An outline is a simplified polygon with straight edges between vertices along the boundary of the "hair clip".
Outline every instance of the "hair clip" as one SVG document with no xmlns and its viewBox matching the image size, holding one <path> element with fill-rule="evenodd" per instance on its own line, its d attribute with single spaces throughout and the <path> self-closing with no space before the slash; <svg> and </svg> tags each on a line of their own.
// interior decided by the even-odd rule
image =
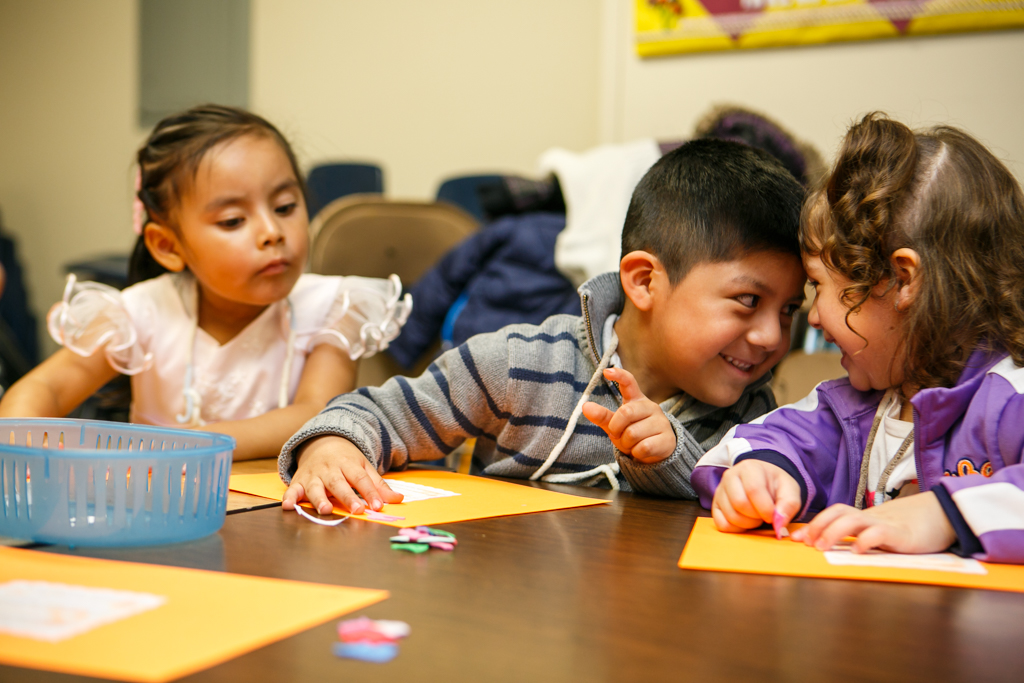
<svg viewBox="0 0 1024 683">
<path fill-rule="evenodd" d="M 141 167 L 137 167 L 136 170 L 134 185 L 133 218 L 133 230 L 135 234 L 141 236 L 143 233 L 143 228 L 145 223 L 146 213 L 145 207 L 139 196 L 142 180 Z"/>
</svg>

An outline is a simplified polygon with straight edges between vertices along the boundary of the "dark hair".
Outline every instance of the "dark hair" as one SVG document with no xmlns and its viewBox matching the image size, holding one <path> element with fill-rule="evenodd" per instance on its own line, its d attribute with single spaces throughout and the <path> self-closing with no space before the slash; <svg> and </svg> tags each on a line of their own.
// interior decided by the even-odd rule
<svg viewBox="0 0 1024 683">
<path fill-rule="evenodd" d="M 899 334 L 904 359 L 903 382 L 919 389 L 956 384 L 973 349 L 980 344 L 1005 348 L 1017 365 L 1024 365 L 1024 195 L 1018 182 L 1003 164 L 977 140 L 959 129 L 943 126 L 916 131 L 879 113 L 870 113 L 849 129 L 827 182 L 808 199 L 801 228 L 801 246 L 808 254 L 819 255 L 825 265 L 851 281 L 840 294 L 852 315 L 880 284 L 887 283 L 889 292 L 899 284 L 891 262 L 893 252 L 907 246 L 921 256 L 920 283 L 915 300 L 906 311 Z"/>
<path fill-rule="evenodd" d="M 755 251 L 772 251 L 799 256 L 798 225 L 804 190 L 792 175 L 775 159 L 765 152 L 737 142 L 712 139 L 702 139 L 689 142 L 663 156 L 647 173 L 634 190 L 622 231 L 622 256 L 640 249 L 659 257 L 674 286 L 698 263 L 730 260 Z"/>
<path fill-rule="evenodd" d="M 176 228 L 174 212 L 181 196 L 190 186 L 202 160 L 208 151 L 220 143 L 246 135 L 267 136 L 279 143 L 290 163 L 304 195 L 306 191 L 298 164 L 290 145 L 276 127 L 258 115 L 238 108 L 209 104 L 205 104 L 165 118 L 157 124 L 144 145 L 138 150 L 137 159 L 141 180 L 137 196 L 146 210 L 146 219 L 172 228 Z M 128 284 L 133 284 L 167 272 L 151 255 L 141 234 L 136 242 L 130 261 Z"/>
</svg>

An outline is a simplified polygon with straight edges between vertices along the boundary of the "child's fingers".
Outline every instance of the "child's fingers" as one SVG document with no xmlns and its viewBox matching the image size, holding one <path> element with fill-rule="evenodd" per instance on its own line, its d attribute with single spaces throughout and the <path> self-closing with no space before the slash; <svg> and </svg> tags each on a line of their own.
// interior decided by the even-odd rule
<svg viewBox="0 0 1024 683">
<path fill-rule="evenodd" d="M 762 468 L 753 468 L 744 474 L 740 479 L 742 483 L 746 501 L 748 501 L 752 511 L 745 509 L 741 510 L 752 517 L 756 517 L 765 522 L 772 522 L 778 505 L 774 489 L 771 485 Z"/>
<path fill-rule="evenodd" d="M 742 532 L 761 525 L 761 520 L 752 518 L 737 511 L 726 490 L 720 485 L 713 499 L 712 513 L 718 528 L 723 531 L 732 532 Z"/>
<path fill-rule="evenodd" d="M 608 432 L 608 425 L 614 414 L 612 411 L 594 402 L 586 402 L 583 407 L 582 412 L 585 417 L 597 426 L 601 427 L 604 431 Z"/>
<path fill-rule="evenodd" d="M 644 399 L 625 403 L 618 408 L 611 417 L 606 430 L 611 438 L 620 438 L 630 429 L 637 427 L 634 432 L 633 443 L 649 435 L 650 424 L 645 427 L 639 425 L 657 411 L 661 411 L 660 407 L 648 400 Z"/>
<path fill-rule="evenodd" d="M 354 514 L 361 514 L 369 502 L 367 498 L 365 504 L 353 490 L 358 481 L 367 478 L 361 470 L 361 464 L 353 466 L 347 461 L 342 463 L 340 468 L 331 468 L 326 476 L 322 477 L 323 484 L 329 492 L 343 508 Z M 331 512 L 318 505 L 317 509 L 323 514 Z"/>
<path fill-rule="evenodd" d="M 774 500 L 770 494 L 763 470 L 756 466 L 737 467 L 728 474 L 732 476 L 724 476 L 718 488 L 723 489 L 733 509 L 739 514 L 747 518 L 761 520 L 757 523 L 772 520 L 774 508 Z"/>
<path fill-rule="evenodd" d="M 621 368 L 607 368 L 604 372 L 604 377 L 609 380 L 617 383 L 624 402 L 628 403 L 632 401 L 647 398 L 640 389 L 634 376 L 626 370 Z"/>
<path fill-rule="evenodd" d="M 658 431 L 635 444 L 629 452 L 634 459 L 647 463 L 657 462 L 671 456 L 676 446 L 676 439 L 673 432 Z"/>
<path fill-rule="evenodd" d="M 305 495 L 303 486 L 293 480 L 282 499 L 282 508 L 287 511 L 292 510 Z"/>
<path fill-rule="evenodd" d="M 359 494 L 365 502 L 365 506 L 378 512 L 383 506 L 384 502 L 378 490 L 377 480 L 381 479 L 379 475 L 371 466 L 367 467 L 368 463 L 365 459 L 353 467 L 349 462 L 342 466 L 342 471 L 347 486 Z M 358 510 L 353 507 L 345 506 L 356 515 L 362 513 L 364 505 L 355 493 L 350 493 L 350 499 L 354 505 L 358 505 Z"/>
<path fill-rule="evenodd" d="M 737 515 L 742 514 L 746 519 L 756 514 L 746 498 L 746 494 L 742 480 L 732 472 L 726 472 L 727 475 L 731 474 L 734 476 L 723 476 L 714 496 L 716 500 L 721 496 L 721 504 L 723 508 L 727 508 L 726 514 L 729 521 L 735 524 L 737 518 L 728 513 L 733 511 Z"/>
<path fill-rule="evenodd" d="M 872 520 L 859 511 L 849 507 L 841 516 L 836 518 L 822 530 L 814 544 L 815 548 L 822 551 L 827 551 L 848 536 L 857 536 L 871 525 Z"/>
<path fill-rule="evenodd" d="M 732 524 L 727 518 L 719 505 L 713 504 L 711 512 L 714 523 L 719 531 L 730 533 L 739 533 L 747 530 L 746 529 Z"/>
<path fill-rule="evenodd" d="M 853 551 L 859 553 L 863 553 L 875 548 L 893 548 L 898 547 L 901 535 L 898 530 L 884 524 L 876 524 L 868 527 L 858 534 L 853 545 Z"/>
<path fill-rule="evenodd" d="M 305 494 L 306 500 L 312 504 L 315 510 L 321 514 L 329 514 L 333 510 L 334 506 L 329 499 L 323 482 L 318 477 L 313 477 L 305 487 Z"/>
<path fill-rule="evenodd" d="M 834 504 L 818 514 L 806 526 L 794 532 L 793 536 L 794 540 L 802 541 L 808 545 L 817 547 L 817 542 L 822 534 L 834 521 L 851 512 L 859 512 L 853 507 L 842 504 Z"/>
<path fill-rule="evenodd" d="M 781 516 L 780 524 L 789 524 L 799 513 L 802 507 L 802 502 L 799 484 L 788 474 L 780 472 L 773 479 L 773 484 L 775 504 L 775 509 Z"/>
<path fill-rule="evenodd" d="M 378 494 L 384 503 L 400 503 L 404 499 L 404 495 L 391 489 L 387 482 L 380 475 L 368 460 L 364 466 L 366 468 L 367 474 L 374 483 Z"/>
<path fill-rule="evenodd" d="M 637 402 L 621 406 L 612 418 L 606 430 L 613 439 L 617 439 L 617 446 L 624 452 L 630 453 L 634 447 L 642 441 L 662 433 L 667 429 L 671 431 L 671 427 L 667 420 L 661 422 L 650 419 L 651 415 L 641 409 L 642 403 Z"/>
</svg>

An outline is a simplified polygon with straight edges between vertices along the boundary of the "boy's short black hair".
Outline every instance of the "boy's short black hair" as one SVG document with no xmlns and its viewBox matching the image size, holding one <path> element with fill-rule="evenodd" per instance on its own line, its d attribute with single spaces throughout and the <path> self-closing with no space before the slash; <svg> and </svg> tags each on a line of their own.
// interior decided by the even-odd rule
<svg viewBox="0 0 1024 683">
<path fill-rule="evenodd" d="M 692 140 L 663 156 L 642 178 L 633 193 L 622 232 L 622 256 L 641 249 L 657 256 L 664 266 L 674 286 L 698 263 L 732 260 L 750 252 L 769 251 L 800 255 L 798 227 L 804 188 L 782 164 L 767 153 L 737 142 L 713 139 Z"/>
</svg>

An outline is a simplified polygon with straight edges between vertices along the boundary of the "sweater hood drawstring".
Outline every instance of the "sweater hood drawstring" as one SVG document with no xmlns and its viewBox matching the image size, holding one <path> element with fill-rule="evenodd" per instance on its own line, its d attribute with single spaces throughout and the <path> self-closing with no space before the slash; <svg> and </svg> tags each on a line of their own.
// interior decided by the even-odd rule
<svg viewBox="0 0 1024 683">
<path fill-rule="evenodd" d="M 582 407 L 589 400 L 594 389 L 603 378 L 603 372 L 608 366 L 618 346 L 618 337 L 614 334 L 588 384 L 571 414 L 566 427 L 560 439 L 551 451 L 542 465 L 531 475 L 530 480 L 535 481 L 543 477 L 543 481 L 555 483 L 575 483 L 600 474 L 606 476 L 613 490 L 620 490 L 617 475 L 619 471 L 618 463 L 603 464 L 584 472 L 573 472 L 543 476 L 559 457 L 572 435 L 582 413 Z"/>
</svg>

